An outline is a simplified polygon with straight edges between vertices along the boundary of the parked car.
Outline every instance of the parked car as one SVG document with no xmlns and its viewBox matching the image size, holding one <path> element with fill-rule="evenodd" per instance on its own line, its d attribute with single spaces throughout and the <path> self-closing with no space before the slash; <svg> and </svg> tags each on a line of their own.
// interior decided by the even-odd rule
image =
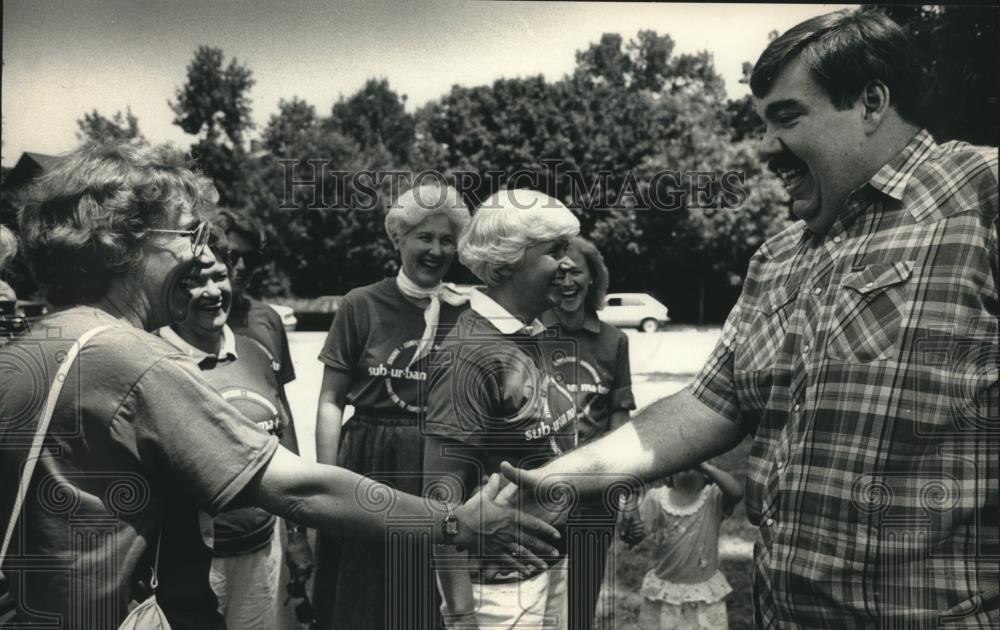
<svg viewBox="0 0 1000 630">
<path fill-rule="evenodd" d="M 294 310 L 288 306 L 277 304 L 272 304 L 268 304 L 280 317 L 285 330 L 289 332 L 295 330 L 298 322 Z"/>
<path fill-rule="evenodd" d="M 650 295 L 643 293 L 613 293 L 607 295 L 605 308 L 598 312 L 599 319 L 611 325 L 619 327 L 636 327 L 645 332 L 656 332 L 660 326 L 670 321 L 668 314 L 668 308 Z"/>
<path fill-rule="evenodd" d="M 302 298 L 294 301 L 295 307 L 295 313 L 298 320 L 297 330 L 304 331 L 327 331 L 330 327 L 336 314 L 343 300 L 343 295 L 327 295 L 314 298 Z"/>
</svg>

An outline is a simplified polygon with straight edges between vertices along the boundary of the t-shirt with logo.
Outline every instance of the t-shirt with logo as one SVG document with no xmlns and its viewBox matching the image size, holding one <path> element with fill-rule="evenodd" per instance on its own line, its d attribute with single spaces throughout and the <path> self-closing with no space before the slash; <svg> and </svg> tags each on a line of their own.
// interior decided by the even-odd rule
<svg viewBox="0 0 1000 630">
<path fill-rule="evenodd" d="M 184 356 L 162 339 L 124 323 L 98 309 L 79 305 L 47 316 L 32 326 L 32 330 L 0 349 L 0 489 L 0 528 L 6 529 L 14 501 L 18 479 L 51 381 L 72 342 L 93 327 L 110 324 L 114 327 L 97 335 L 82 349 L 65 380 L 4 566 L 22 619 L 37 623 L 73 620 L 89 628 L 117 628 L 125 616 L 134 580 L 149 577 L 158 538 L 161 544 L 157 599 L 174 629 L 223 629 L 225 625 L 207 578 L 212 554 L 202 541 L 197 510 L 215 514 L 229 505 L 272 458 L 279 440 L 260 431 L 233 406 L 221 398 Z"/>
<path fill-rule="evenodd" d="M 426 433 L 475 447 L 485 474 L 499 471 L 499 464 L 505 460 L 523 468 L 536 468 L 562 453 L 573 449 L 577 443 L 576 411 L 573 394 L 561 384 L 554 371 L 553 360 L 573 354 L 574 342 L 541 333 L 533 335 L 526 332 L 504 333 L 488 318 L 470 308 L 460 315 L 455 325 L 432 358 L 428 410 L 423 425 Z"/>
<path fill-rule="evenodd" d="M 245 336 L 226 333 L 227 342 L 219 356 L 206 355 L 196 350 L 192 352 L 189 344 L 167 328 L 157 332 L 178 348 L 187 352 L 192 361 L 196 363 L 206 381 L 217 390 L 220 396 L 254 423 L 262 433 L 281 437 L 288 424 L 279 397 L 278 375 L 274 367 L 273 359 L 265 347 L 257 341 Z M 270 543 L 276 519 L 271 513 L 255 506 L 222 511 L 213 521 L 213 556 L 224 557 L 248 554 L 266 548 Z M 232 344 L 232 350 L 226 351 L 227 344 Z"/>
<path fill-rule="evenodd" d="M 417 419 L 426 407 L 427 357 L 409 366 L 425 329 L 424 310 L 401 293 L 394 278 L 387 278 L 373 284 L 350 291 L 345 297 L 334 320 L 319 358 L 328 367 L 351 375 L 346 401 L 355 407 L 358 414 L 385 417 Z M 442 302 L 437 330 L 438 340 L 449 330 L 464 307 L 455 307 Z"/>
<path fill-rule="evenodd" d="M 579 411 L 579 440 L 581 445 L 610 431 L 610 415 L 619 410 L 631 411 L 636 408 L 631 386 L 628 339 L 624 332 L 606 323 L 600 321 L 594 313 L 587 314 L 581 327 L 576 330 L 569 330 L 562 326 L 554 311 L 547 311 L 540 320 L 560 338 L 575 340 L 575 354 L 556 358 L 554 363 L 567 388 L 575 394 Z"/>
<path fill-rule="evenodd" d="M 227 324 L 237 335 L 247 336 L 263 344 L 273 358 L 280 377 L 280 383 L 284 385 L 294 380 L 296 376 L 290 352 L 289 343 L 280 315 L 266 303 L 247 297 L 245 308 L 231 312 Z"/>
</svg>

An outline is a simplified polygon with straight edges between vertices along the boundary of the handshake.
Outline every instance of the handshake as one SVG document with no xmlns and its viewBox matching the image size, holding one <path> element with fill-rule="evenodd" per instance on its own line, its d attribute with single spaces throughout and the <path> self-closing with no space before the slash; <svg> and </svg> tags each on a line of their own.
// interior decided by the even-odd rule
<svg viewBox="0 0 1000 630">
<path fill-rule="evenodd" d="M 561 555 L 558 546 L 561 536 L 558 526 L 565 523 L 570 503 L 565 501 L 536 501 L 537 492 L 519 492 L 519 487 L 495 473 L 483 479 L 483 484 L 467 502 L 453 509 L 454 520 L 449 516 L 443 524 L 445 542 L 486 560 L 493 570 L 515 572 L 528 575 L 547 569 L 549 563 L 544 558 L 557 558 Z"/>
<path fill-rule="evenodd" d="M 561 556 L 557 547 L 562 537 L 559 528 L 566 523 L 577 499 L 575 486 L 564 477 L 543 478 L 535 471 L 525 471 L 505 463 L 501 465 L 503 476 L 495 473 L 484 479 L 478 490 L 465 504 L 454 509 L 457 531 L 450 543 L 483 559 L 491 572 L 516 572 L 526 576 L 546 569 L 553 562 L 545 560 Z M 622 539 L 631 546 L 641 541 L 645 534 L 638 512 L 638 493 L 633 491 L 626 494 L 619 518 Z"/>
</svg>

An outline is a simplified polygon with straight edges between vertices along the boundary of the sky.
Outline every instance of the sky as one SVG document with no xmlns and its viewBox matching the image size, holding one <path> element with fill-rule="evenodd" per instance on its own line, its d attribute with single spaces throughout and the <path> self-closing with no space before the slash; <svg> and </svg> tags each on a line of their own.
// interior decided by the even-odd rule
<svg viewBox="0 0 1000 630">
<path fill-rule="evenodd" d="M 250 94 L 258 132 L 277 111 L 279 100 L 299 96 L 326 114 L 339 97 L 352 95 L 370 77 L 386 78 L 394 91 L 407 95 L 407 109 L 411 111 L 449 91 L 452 85 L 485 85 L 497 79 L 543 74 L 551 82 L 572 71 L 576 53 L 608 32 L 620 33 L 626 41 L 644 28 L 671 35 L 676 44 L 675 54 L 709 50 L 732 98 L 747 94 L 747 87 L 739 83 L 743 61 L 756 61 L 772 29 L 780 32 L 809 17 L 839 9 L 845 5 L 683 4 L 572 2 L 472 2 L 457 0 L 388 1 L 380 0 L 286 0 L 279 2 L 224 0 L 3 0 L 2 81 L 2 164 L 11 167 L 24 150 L 58 155 L 78 145 L 76 120 L 95 109 L 108 117 L 130 106 L 148 140 L 189 146 L 194 140 L 174 124 L 168 102 L 185 80 L 186 68 L 199 44 L 218 47 L 251 69 L 257 82 Z"/>
</svg>

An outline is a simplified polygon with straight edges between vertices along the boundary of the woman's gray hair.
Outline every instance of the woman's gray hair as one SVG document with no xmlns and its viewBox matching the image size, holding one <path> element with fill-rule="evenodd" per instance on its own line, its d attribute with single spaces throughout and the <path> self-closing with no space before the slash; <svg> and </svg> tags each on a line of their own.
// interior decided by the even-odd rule
<svg viewBox="0 0 1000 630">
<path fill-rule="evenodd" d="M 474 215 L 468 228 L 459 240 L 458 251 L 460 261 L 482 281 L 491 287 L 502 283 L 522 261 L 526 250 L 529 246 L 543 242 L 574 236 L 579 232 L 580 224 L 574 214 L 561 202 L 540 192 L 523 189 L 501 191 L 493 195 L 483 203 Z"/>
<path fill-rule="evenodd" d="M 16 255 L 18 248 L 17 238 L 10 229 L 0 224 L 0 272 L 4 269 L 11 259 Z"/>
<path fill-rule="evenodd" d="M 436 180 L 420 184 L 403 193 L 389 208 L 385 220 L 385 231 L 396 247 L 402 238 L 427 218 L 434 215 L 443 214 L 447 217 L 456 237 L 460 236 L 470 221 L 470 213 L 459 192 L 454 188 Z"/>
<path fill-rule="evenodd" d="M 152 229 L 168 227 L 172 217 L 189 208 L 197 215 L 214 207 L 218 197 L 211 180 L 193 171 L 186 156 L 172 146 L 142 148 L 122 145 L 88 145 L 68 155 L 52 170 L 39 179 L 33 191 L 33 200 L 20 213 L 21 236 L 25 255 L 39 284 L 45 286 L 48 300 L 55 306 L 92 302 L 104 296 L 110 280 L 137 267 L 145 256 L 144 241 Z"/>
</svg>

